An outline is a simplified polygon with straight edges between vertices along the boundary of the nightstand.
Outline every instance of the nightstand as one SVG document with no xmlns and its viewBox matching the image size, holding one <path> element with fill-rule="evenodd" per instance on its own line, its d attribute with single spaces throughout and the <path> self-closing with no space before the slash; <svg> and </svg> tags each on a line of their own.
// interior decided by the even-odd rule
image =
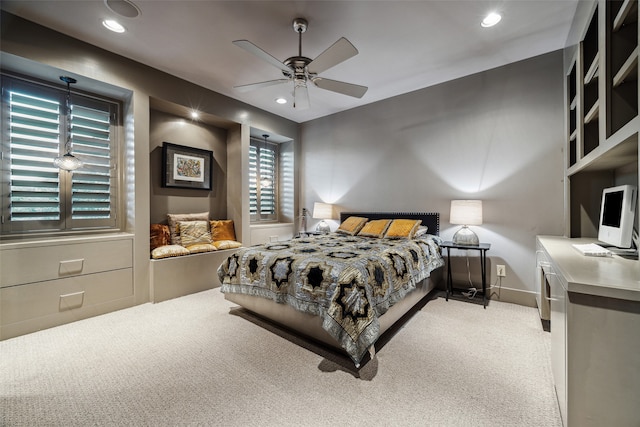
<svg viewBox="0 0 640 427">
<path fill-rule="evenodd" d="M 451 270 L 450 253 L 452 249 L 463 250 L 476 250 L 480 252 L 480 256 L 482 283 L 483 306 L 486 310 L 486 253 L 490 248 L 491 245 L 487 243 L 481 243 L 478 245 L 460 245 L 456 244 L 451 241 L 446 241 L 441 244 L 441 248 L 446 248 L 447 254 L 447 279 L 446 300 L 448 301 L 449 296 L 453 291 L 452 277 Z"/>
</svg>

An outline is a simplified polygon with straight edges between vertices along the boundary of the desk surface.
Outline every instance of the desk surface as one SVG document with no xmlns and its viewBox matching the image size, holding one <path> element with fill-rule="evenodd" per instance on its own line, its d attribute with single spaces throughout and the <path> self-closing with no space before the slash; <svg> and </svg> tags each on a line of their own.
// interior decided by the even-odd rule
<svg viewBox="0 0 640 427">
<path fill-rule="evenodd" d="M 560 236 L 537 236 L 538 240 L 550 257 L 553 264 L 559 271 L 567 283 L 567 291 L 572 292 L 635 301 L 640 301 L 640 261 L 628 259 L 615 255 L 611 257 L 595 257 L 582 255 L 572 244 L 595 243 L 596 239 L 578 238 L 568 238 Z"/>
</svg>

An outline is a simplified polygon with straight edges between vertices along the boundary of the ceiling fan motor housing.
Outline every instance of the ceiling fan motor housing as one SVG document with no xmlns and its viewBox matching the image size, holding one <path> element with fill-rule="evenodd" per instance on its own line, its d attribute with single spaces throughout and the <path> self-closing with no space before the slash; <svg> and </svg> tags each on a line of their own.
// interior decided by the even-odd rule
<svg viewBox="0 0 640 427">
<path fill-rule="evenodd" d="M 307 29 L 308 25 L 308 21 L 306 19 L 302 18 L 295 18 L 293 21 L 293 26 L 294 30 L 298 33 L 304 33 Z"/>
<path fill-rule="evenodd" d="M 305 79 L 308 74 L 306 67 L 312 60 L 309 58 L 301 56 L 294 56 L 296 57 L 291 57 L 285 60 L 283 63 L 292 69 L 294 78 L 299 79 Z M 291 74 L 283 71 L 283 75 L 287 77 L 291 77 Z"/>
<path fill-rule="evenodd" d="M 367 87 L 318 77 L 320 73 L 356 55 L 358 51 L 345 37 L 341 38 L 314 59 L 309 58 L 302 55 L 302 34 L 308 29 L 308 21 L 303 18 L 295 18 L 292 22 L 293 29 L 298 35 L 298 56 L 291 56 L 282 62 L 259 47 L 247 40 L 236 40 L 232 42 L 280 70 L 286 79 L 271 80 L 247 85 L 235 86 L 239 88 L 246 89 L 250 87 L 265 87 L 292 81 L 294 85 L 294 108 L 309 108 L 309 98 L 307 88 L 308 81 L 312 82 L 319 88 L 354 97 L 360 98 L 367 92 Z"/>
</svg>

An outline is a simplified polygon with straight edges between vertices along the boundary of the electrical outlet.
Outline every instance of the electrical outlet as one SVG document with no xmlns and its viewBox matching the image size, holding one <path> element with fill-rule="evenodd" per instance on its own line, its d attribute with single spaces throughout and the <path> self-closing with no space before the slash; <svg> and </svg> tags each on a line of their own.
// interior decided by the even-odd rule
<svg viewBox="0 0 640 427">
<path fill-rule="evenodd" d="M 506 277 L 506 270 L 505 265 L 497 265 L 497 276 L 500 277 Z"/>
</svg>

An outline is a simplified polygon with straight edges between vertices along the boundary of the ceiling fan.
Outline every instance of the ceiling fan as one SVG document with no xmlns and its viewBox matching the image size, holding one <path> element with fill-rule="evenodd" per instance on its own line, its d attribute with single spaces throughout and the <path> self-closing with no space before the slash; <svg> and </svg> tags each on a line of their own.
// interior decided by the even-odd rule
<svg viewBox="0 0 640 427">
<path fill-rule="evenodd" d="M 362 98 L 368 89 L 364 86 L 323 78 L 319 74 L 358 54 L 358 51 L 346 38 L 342 37 L 313 60 L 302 55 L 302 34 L 307 30 L 308 22 L 302 18 L 295 18 L 293 22 L 293 29 L 298 33 L 299 39 L 298 55 L 287 58 L 283 63 L 248 40 L 237 40 L 232 43 L 240 47 L 281 70 L 285 78 L 237 86 L 235 88 L 241 90 L 248 90 L 291 82 L 294 82 L 294 108 L 304 109 L 309 107 L 309 97 L 307 83 L 311 82 L 316 86 L 323 89 L 358 98 Z"/>
</svg>

